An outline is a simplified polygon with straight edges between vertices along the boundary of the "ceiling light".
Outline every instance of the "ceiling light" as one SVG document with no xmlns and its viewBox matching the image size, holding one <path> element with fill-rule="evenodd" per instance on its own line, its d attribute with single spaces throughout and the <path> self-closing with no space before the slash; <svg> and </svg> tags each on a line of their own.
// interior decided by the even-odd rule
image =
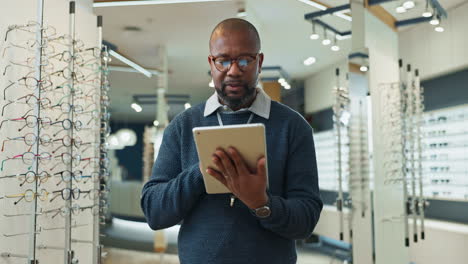
<svg viewBox="0 0 468 264">
<path fill-rule="evenodd" d="M 321 4 L 314 2 L 316 1 L 306 0 L 297 0 L 301 2 L 309 5 L 319 9 L 322 10 L 326 10 L 327 8 L 327 7 Z"/>
<path fill-rule="evenodd" d="M 316 62 L 316 58 L 314 57 L 310 57 L 305 60 L 304 61 L 304 65 L 309 66 L 315 63 Z"/>
<path fill-rule="evenodd" d="M 131 104 L 131 108 L 135 110 L 137 112 L 141 112 L 142 110 L 142 108 L 138 103 L 134 102 Z"/>
<path fill-rule="evenodd" d="M 243 8 L 239 8 L 237 13 L 237 17 L 242 18 L 247 16 L 247 13 L 245 9 Z"/>
<path fill-rule="evenodd" d="M 133 130 L 126 128 L 122 129 L 120 129 L 120 130 L 116 132 L 116 136 L 118 139 L 119 143 L 125 146 L 133 146 L 135 145 L 137 141 L 137 137 L 135 132 Z"/>
<path fill-rule="evenodd" d="M 422 13 L 422 16 L 427 18 L 432 16 L 433 15 L 431 11 L 427 10 L 426 11 Z"/>
<path fill-rule="evenodd" d="M 324 29 L 324 39 L 322 40 L 322 44 L 326 46 L 330 44 L 331 44 L 331 40 L 329 38 L 328 40 L 327 33 L 327 32 L 325 28 Z"/>
<path fill-rule="evenodd" d="M 185 109 L 189 109 L 191 106 L 191 104 L 189 103 L 185 103 L 184 105 Z"/>
<path fill-rule="evenodd" d="M 430 22 L 430 24 L 435 26 L 440 24 L 440 22 L 438 18 L 436 17 L 435 17 L 431 20 L 430 20 L 429 24 Z"/>
<path fill-rule="evenodd" d="M 310 39 L 312 40 L 316 40 L 319 39 L 319 34 L 315 33 L 313 33 L 310 35 Z"/>
<path fill-rule="evenodd" d="M 118 150 L 124 149 L 125 146 L 124 145 L 120 143 L 118 137 L 114 134 L 112 134 L 108 136 L 109 149 Z"/>
<path fill-rule="evenodd" d="M 340 49 L 341 48 L 337 45 L 337 41 L 336 36 L 335 34 L 334 43 L 331 47 L 331 50 L 334 51 L 339 51 Z"/>
<path fill-rule="evenodd" d="M 288 84 L 283 87 L 288 90 L 291 89 L 291 86 Z"/>
<path fill-rule="evenodd" d="M 317 34 L 316 29 L 316 25 L 313 21 L 312 26 L 312 35 L 311 33 L 310 38 L 311 40 L 315 40 L 319 39 L 319 34 Z"/>
<path fill-rule="evenodd" d="M 433 14 L 431 10 L 430 12 L 429 1 L 430 0 L 426 0 L 426 5 L 425 10 L 422 14 L 423 17 L 427 17 L 427 18 L 432 16 Z"/>
<path fill-rule="evenodd" d="M 214 84 L 213 78 L 209 83 L 209 87 L 214 88 L 215 87 Z"/>
<path fill-rule="evenodd" d="M 245 12 L 239 12 L 237 13 L 237 17 L 242 18 L 247 16 L 247 12 L 243 11 Z"/>
<path fill-rule="evenodd" d="M 403 7 L 408 10 L 409 9 L 411 9 L 415 7 L 415 3 L 412 1 L 407 1 L 403 3 Z"/>
<path fill-rule="evenodd" d="M 278 82 L 282 85 L 281 86 L 285 87 L 289 86 L 288 82 L 283 78 L 280 78 Z"/>
<path fill-rule="evenodd" d="M 396 9 L 396 12 L 400 14 L 403 13 L 407 12 L 406 11 L 406 8 L 402 6 L 398 6 Z"/>
<path fill-rule="evenodd" d="M 369 71 L 368 70 L 368 67 L 364 65 L 360 67 L 360 71 L 365 72 Z"/>
<path fill-rule="evenodd" d="M 139 1 L 121 1 L 105 2 L 95 3 L 94 2 L 93 7 L 105 7 L 126 6 L 132 6 L 147 5 L 168 4 L 188 3 L 207 2 L 217 2 L 226 1 L 224 0 L 141 0 Z"/>
<path fill-rule="evenodd" d="M 153 124 L 155 127 L 159 126 L 159 121 L 158 120 L 154 120 Z"/>
<path fill-rule="evenodd" d="M 151 78 L 152 75 L 151 72 L 150 72 L 134 62 L 126 58 L 120 54 L 114 51 L 115 50 L 110 50 L 109 53 L 112 56 L 128 65 L 136 70 L 140 72 L 149 78 Z"/>
<path fill-rule="evenodd" d="M 444 28 L 443 27 L 439 25 L 440 26 L 438 26 L 433 29 L 437 32 L 444 32 Z"/>
</svg>

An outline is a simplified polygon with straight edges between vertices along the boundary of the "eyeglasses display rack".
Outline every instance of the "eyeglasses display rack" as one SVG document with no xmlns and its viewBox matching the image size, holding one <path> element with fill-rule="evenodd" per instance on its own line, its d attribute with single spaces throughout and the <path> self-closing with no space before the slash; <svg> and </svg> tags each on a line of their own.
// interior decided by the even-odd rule
<svg viewBox="0 0 468 264">
<path fill-rule="evenodd" d="M 449 194 L 459 199 L 463 199 L 467 189 L 466 174 L 468 170 L 464 165 L 466 147 L 463 142 L 467 141 L 468 136 L 462 125 L 463 120 L 468 120 L 468 112 L 462 107 L 443 111 L 450 112 L 454 114 L 444 114 L 440 110 L 424 113 L 423 89 L 420 84 L 419 70 L 412 71 L 410 65 L 404 66 L 400 60 L 401 83 L 380 84 L 379 100 L 375 103 L 379 106 L 381 119 L 379 130 L 383 133 L 383 164 L 378 165 L 383 173 L 383 186 L 401 186 L 405 209 L 403 215 L 390 215 L 381 221 L 400 221 L 404 222 L 405 246 L 409 246 L 411 237 L 414 242 L 425 238 L 425 210 L 428 197 L 442 197 Z M 340 216 L 340 239 L 343 239 L 343 204 L 350 208 L 349 224 L 350 228 L 349 233 L 352 239 L 352 215 L 358 212 L 364 217 L 366 210 L 370 207 L 368 193 L 373 189 L 372 164 L 369 159 L 367 132 L 368 128 L 367 105 L 366 99 L 350 96 L 346 88 L 340 87 L 339 80 L 334 90 L 336 99 L 333 108 L 334 130 L 320 132 L 314 134 L 316 147 L 320 189 L 336 191 L 338 195 L 336 206 Z M 343 200 L 343 192 L 349 192 L 349 200 Z M 451 181 L 455 181 L 452 191 L 447 190 Z M 451 160 L 447 151 L 450 149 L 454 153 Z M 449 132 L 450 124 L 455 127 Z M 337 81 L 339 78 L 339 71 L 337 70 Z M 445 137 L 453 136 L 453 140 Z M 348 116 L 353 112 L 355 116 Z"/>
<path fill-rule="evenodd" d="M 388 215 L 380 221 L 385 222 L 402 222 L 404 229 L 404 246 L 410 247 L 410 238 L 413 237 L 413 242 L 418 242 L 418 221 L 420 222 L 421 230 L 421 238 L 424 239 L 424 218 L 425 200 L 422 194 L 423 186 L 423 174 L 421 170 L 421 132 L 421 115 L 423 111 L 423 91 L 419 84 L 419 74 L 414 75 L 409 64 L 404 69 L 402 60 L 400 60 L 400 83 L 379 84 L 380 97 L 378 104 L 379 109 L 382 120 L 380 124 L 380 132 L 383 138 L 382 141 L 384 147 L 381 166 L 381 172 L 383 172 L 383 184 L 388 188 L 394 188 L 402 190 L 402 200 L 404 204 L 401 215 Z M 411 229 L 413 233 L 411 237 L 409 223 L 413 224 Z"/>
<path fill-rule="evenodd" d="M 340 86 L 340 70 L 337 68 L 335 72 L 336 74 L 336 80 L 337 84 L 334 90 L 335 96 L 335 104 L 333 108 L 334 115 L 333 116 L 335 137 L 336 139 L 337 161 L 337 174 L 338 196 L 336 202 L 337 210 L 339 213 L 339 236 L 340 240 L 344 240 L 344 224 L 343 205 L 344 201 L 343 188 L 343 178 L 344 174 L 349 172 L 349 168 L 345 171 L 342 165 L 346 164 L 342 154 L 344 148 L 342 142 L 343 139 L 342 134 L 343 130 L 347 130 L 350 116 L 349 107 L 349 94 L 347 88 Z"/>
<path fill-rule="evenodd" d="M 77 38 L 75 27 L 76 5 L 74 0 L 69 3 L 69 33 L 60 35 L 55 27 L 44 23 L 44 0 L 37 0 L 38 21 L 24 24 L 9 25 L 2 46 L 1 75 L 2 109 L 0 127 L 0 139 L 2 143 L 0 173 L 0 202 L 2 209 L 0 216 L 0 231 L 3 237 L 0 241 L 0 262 L 37 264 L 46 263 L 101 263 L 101 252 L 99 228 L 107 206 L 106 202 L 108 166 L 106 139 L 109 127 L 108 98 L 107 62 L 109 58 L 106 48 L 99 45 L 87 47 L 84 41 Z M 102 42 L 102 18 L 98 18 L 98 43 Z"/>
<path fill-rule="evenodd" d="M 421 132 L 424 136 L 421 147 L 422 149 L 422 171 L 425 176 L 425 183 L 424 196 L 433 199 L 445 199 L 461 201 L 468 201 L 468 130 L 467 126 L 468 118 L 468 105 L 457 106 L 425 112 L 422 117 L 422 123 Z"/>
<path fill-rule="evenodd" d="M 95 183 L 95 188 L 103 193 L 98 196 L 98 204 L 100 209 L 98 215 L 94 220 L 94 229 L 95 255 L 94 259 L 96 264 L 102 264 L 102 258 L 106 256 L 106 253 L 102 251 L 103 247 L 100 243 L 100 237 L 105 235 L 100 233 L 100 225 L 105 223 L 107 215 L 108 199 L 106 195 L 108 190 L 108 183 L 110 176 L 110 164 L 108 156 L 108 138 L 110 134 L 110 116 L 109 109 L 110 101 L 108 93 L 110 88 L 110 85 L 108 77 L 109 72 L 108 67 L 108 63 L 110 60 L 110 56 L 108 52 L 108 47 L 102 44 L 102 16 L 98 16 L 98 31 L 99 33 L 98 42 L 100 46 L 99 50 L 101 51 L 100 64 L 101 68 L 100 99 L 100 123 L 99 138 L 100 146 L 97 150 L 97 155 L 99 158 L 99 179 Z"/>
</svg>

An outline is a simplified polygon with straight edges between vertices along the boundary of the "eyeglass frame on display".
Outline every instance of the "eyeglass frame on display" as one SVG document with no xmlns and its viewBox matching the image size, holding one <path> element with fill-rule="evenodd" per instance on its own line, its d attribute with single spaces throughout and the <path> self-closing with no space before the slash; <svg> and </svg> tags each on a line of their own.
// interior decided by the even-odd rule
<svg viewBox="0 0 468 264">
<path fill-rule="evenodd" d="M 47 190 L 43 189 L 40 190 L 40 195 L 39 192 L 35 192 L 31 189 L 28 189 L 23 193 L 11 195 L 6 195 L 3 197 L 8 198 L 16 198 L 21 197 L 19 200 L 14 202 L 14 205 L 17 205 L 20 201 L 24 199 L 26 202 L 30 202 L 34 201 L 38 196 L 40 200 L 43 201 L 47 200 L 49 193 Z M 26 195 L 27 193 L 31 193 L 32 197 L 29 201 Z M 41 196 L 46 196 L 43 198 L 41 198 Z"/>
<path fill-rule="evenodd" d="M 24 164 L 29 165 L 33 165 L 34 161 L 39 158 L 39 162 L 44 163 L 43 160 L 48 161 L 50 161 L 51 157 L 52 157 L 50 153 L 46 152 L 41 152 L 41 154 L 36 154 L 32 152 L 25 152 L 23 154 L 19 154 L 14 156 L 11 158 L 9 158 L 2 160 L 1 164 L 0 171 L 3 171 L 4 169 L 4 164 L 9 160 L 13 160 L 18 158 L 21 157 Z M 33 157 L 30 164 L 26 162 L 25 162 L 24 158 L 26 154 L 28 154 L 30 153 L 34 156 Z M 48 158 L 43 158 L 42 156 L 43 154 L 47 154 L 48 156 Z M 29 171 L 32 166 L 28 168 Z"/>
<path fill-rule="evenodd" d="M 45 134 L 40 136 L 42 137 L 37 137 L 35 134 L 31 133 L 27 133 L 26 135 L 18 137 L 11 138 L 9 137 L 8 136 L 6 140 L 3 140 L 2 145 L 1 151 L 3 152 L 4 150 L 5 144 L 7 141 L 11 141 L 16 140 L 23 139 L 26 145 L 30 146 L 30 147 L 27 152 L 30 152 L 33 145 L 37 143 L 39 138 L 39 143 L 44 146 L 48 146 L 52 141 L 52 139 L 49 135 Z M 28 140 L 25 138 L 29 135 L 31 135 L 35 138 L 32 140 Z M 49 137 L 45 139 L 44 138 L 44 137 Z"/>
</svg>

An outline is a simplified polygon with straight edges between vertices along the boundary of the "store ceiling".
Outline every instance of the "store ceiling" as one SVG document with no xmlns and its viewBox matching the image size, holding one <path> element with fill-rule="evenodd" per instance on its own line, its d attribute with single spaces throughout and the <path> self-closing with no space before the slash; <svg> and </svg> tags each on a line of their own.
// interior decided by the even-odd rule
<svg viewBox="0 0 468 264">
<path fill-rule="evenodd" d="M 204 101 L 214 90 L 207 86 L 211 78 L 207 74 L 209 67 L 207 61 L 209 36 L 215 25 L 223 19 L 236 16 L 239 5 L 239 1 L 221 1 L 213 2 L 117 7 L 105 7 L 95 8 L 95 13 L 104 17 L 104 39 L 118 46 L 118 51 L 144 67 L 156 69 L 161 67 L 161 55 L 157 46 L 164 45 L 167 50 L 169 70 L 168 94 L 181 94 L 190 96 L 190 103 L 194 105 Z M 350 51 L 351 39 L 339 41 L 341 51 L 334 52 L 317 41 L 310 40 L 311 24 L 304 20 L 304 14 L 317 11 L 318 9 L 296 0 L 246 0 L 247 19 L 252 22 L 260 32 L 262 43 L 262 50 L 265 55 L 264 66 L 281 66 L 292 78 L 303 79 L 345 58 Z M 156 106 L 143 105 L 143 112 L 137 113 L 130 107 L 133 94 L 155 94 L 158 86 L 158 78 L 154 77 L 150 79 L 139 73 L 111 72 L 110 77 L 112 88 L 111 94 L 113 119 L 127 122 L 144 121 L 149 122 L 155 119 Z M 399 20 L 420 15 L 425 6 L 425 1 L 416 0 L 416 8 L 404 14 L 396 14 L 395 7 L 403 1 L 396 1 L 384 4 L 385 8 Z M 351 23 L 335 16 L 326 16 L 322 19 L 341 31 L 351 30 Z M 439 0 L 447 10 L 468 0 Z M 171 105 L 169 113 L 170 118 L 184 109 L 183 104 Z M 348 0 L 324 0 L 320 2 L 333 6 L 347 4 Z M 304 66 L 303 61 L 310 56 L 316 57 L 317 62 L 311 66 Z M 141 29 L 137 31 L 124 30 L 126 27 Z M 114 59 L 111 64 L 123 65 Z"/>
<path fill-rule="evenodd" d="M 426 6 L 426 0 L 414 0 L 415 4 L 415 7 L 411 9 L 404 13 L 400 13 L 400 14 L 396 12 L 396 7 L 401 6 L 404 1 L 390 1 L 381 5 L 398 20 L 404 20 L 413 18 L 420 17 L 425 10 Z M 438 0 L 439 2 L 446 11 L 455 8 L 468 0 Z M 402 28 L 403 31 L 406 28 Z"/>
<path fill-rule="evenodd" d="M 209 37 L 214 26 L 223 19 L 237 16 L 238 4 L 233 1 L 121 7 L 109 7 L 95 8 L 95 13 L 104 17 L 104 39 L 118 46 L 119 51 L 146 68 L 160 68 L 160 58 L 157 51 L 157 45 L 166 45 L 170 72 L 168 94 L 187 94 L 191 96 L 190 104 L 194 105 L 203 101 L 214 91 L 207 86 L 211 79 L 208 75 L 209 67 L 207 62 Z M 304 20 L 304 14 L 319 10 L 296 0 L 254 0 L 246 2 L 248 15 L 247 19 L 256 25 L 260 33 L 262 41 L 262 50 L 265 55 L 264 66 L 280 66 L 293 78 L 304 78 L 344 58 L 349 51 L 351 40 L 340 41 L 341 50 L 336 53 L 324 47 L 317 41 L 310 40 L 311 24 Z M 111 72 L 110 77 L 112 88 L 111 94 L 113 118 L 126 121 L 150 121 L 154 119 L 156 106 L 144 107 L 141 113 L 134 112 L 130 106 L 133 94 L 142 93 L 154 93 L 157 86 L 157 78 L 149 79 L 138 73 Z M 351 23 L 333 16 L 325 19 L 333 22 L 341 30 L 350 30 Z M 303 65 L 303 61 L 310 56 L 317 57 L 317 63 L 308 67 Z M 171 107 L 170 116 L 184 109 L 183 105 Z M 139 27 L 142 31 L 127 31 L 123 29 L 128 26 Z M 338 4 L 333 0 L 328 0 L 330 5 Z M 116 63 L 115 58 L 112 63 Z"/>
</svg>

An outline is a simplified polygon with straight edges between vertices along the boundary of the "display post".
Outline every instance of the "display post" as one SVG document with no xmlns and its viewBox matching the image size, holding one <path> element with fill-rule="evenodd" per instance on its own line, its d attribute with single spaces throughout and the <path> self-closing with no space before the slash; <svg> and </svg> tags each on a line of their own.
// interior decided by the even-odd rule
<svg viewBox="0 0 468 264">
<path fill-rule="evenodd" d="M 69 46 L 69 50 L 71 57 L 68 66 L 70 70 L 70 77 L 68 81 L 71 93 L 68 98 L 68 102 L 71 107 L 68 116 L 71 121 L 71 126 L 68 132 L 69 138 L 70 136 L 72 143 L 74 140 L 74 131 L 75 127 L 74 118 L 74 110 L 72 109 L 74 106 L 75 88 L 74 90 L 75 62 L 75 12 L 76 10 L 75 1 L 71 1 L 69 4 L 69 33 L 71 38 L 71 42 Z M 72 198 L 70 195 L 70 199 L 65 200 L 67 211 L 71 212 L 65 216 L 65 251 L 64 258 L 65 256 L 64 264 L 71 264 L 74 257 L 71 244 L 72 242 Z M 73 145 L 75 144 L 70 144 L 69 151 L 71 158 L 70 163 L 68 167 L 69 171 L 73 174 L 74 170 L 74 162 Z M 73 176 L 67 184 L 67 188 L 71 190 L 73 189 Z"/>
</svg>

